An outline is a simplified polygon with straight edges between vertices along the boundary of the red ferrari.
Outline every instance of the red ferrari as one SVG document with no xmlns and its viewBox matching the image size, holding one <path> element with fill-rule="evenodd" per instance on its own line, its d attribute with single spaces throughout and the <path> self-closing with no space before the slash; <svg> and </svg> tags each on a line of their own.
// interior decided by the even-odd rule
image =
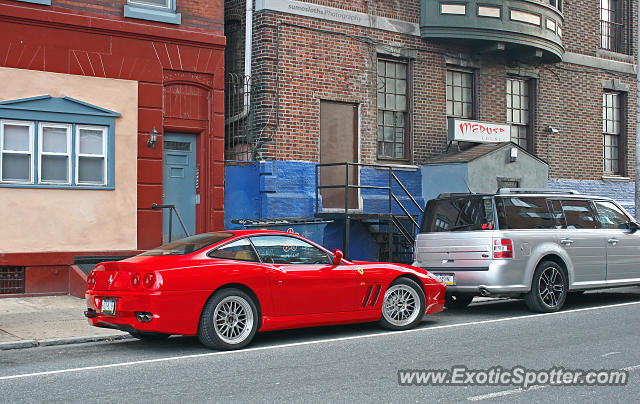
<svg viewBox="0 0 640 404">
<path fill-rule="evenodd" d="M 85 313 L 91 325 L 123 330 L 138 338 L 145 339 L 165 338 L 172 334 L 196 335 L 205 346 L 224 350 L 239 349 L 250 343 L 256 332 L 303 327 L 377 321 L 382 327 L 393 330 L 408 329 L 418 324 L 424 315 L 443 311 L 445 286 L 425 270 L 407 265 L 385 263 L 351 262 L 343 258 L 340 250 L 331 252 L 300 236 L 284 232 L 243 230 L 201 234 L 179 240 L 122 261 L 101 263 L 90 273 L 86 295 L 88 309 Z"/>
</svg>

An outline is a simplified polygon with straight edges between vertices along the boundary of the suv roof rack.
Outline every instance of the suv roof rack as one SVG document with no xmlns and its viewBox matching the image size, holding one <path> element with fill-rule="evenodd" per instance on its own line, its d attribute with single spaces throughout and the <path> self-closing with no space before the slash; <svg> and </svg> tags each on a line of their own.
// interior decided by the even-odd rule
<svg viewBox="0 0 640 404">
<path fill-rule="evenodd" d="M 543 188 L 501 188 L 498 190 L 498 194 L 567 194 L 578 195 L 581 193 L 575 190 L 563 190 Z"/>
</svg>

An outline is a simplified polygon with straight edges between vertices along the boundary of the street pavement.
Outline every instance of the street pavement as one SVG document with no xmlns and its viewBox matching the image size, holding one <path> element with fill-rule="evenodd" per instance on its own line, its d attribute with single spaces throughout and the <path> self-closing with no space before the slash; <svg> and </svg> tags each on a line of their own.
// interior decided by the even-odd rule
<svg viewBox="0 0 640 404">
<path fill-rule="evenodd" d="M 173 337 L 165 341 L 149 342 L 126 340 L 0 351 L 0 402 L 96 402 L 134 400 L 144 402 L 283 402 L 511 402 L 636 402 L 640 394 L 640 287 L 586 293 L 571 299 L 562 312 L 542 315 L 529 313 L 521 300 L 487 300 L 472 303 L 466 310 L 445 312 L 426 317 L 419 328 L 403 332 L 382 331 L 374 324 L 323 327 L 258 334 L 254 343 L 244 350 L 231 352 L 212 351 L 201 346 L 195 337 Z M 463 365 L 470 369 L 509 368 L 519 365 L 532 369 L 547 369 L 560 366 L 566 369 L 628 369 L 630 376 L 627 386 L 607 387 L 576 387 L 542 386 L 526 390 L 511 386 L 399 386 L 398 369 L 448 369 L 456 365 Z"/>
</svg>

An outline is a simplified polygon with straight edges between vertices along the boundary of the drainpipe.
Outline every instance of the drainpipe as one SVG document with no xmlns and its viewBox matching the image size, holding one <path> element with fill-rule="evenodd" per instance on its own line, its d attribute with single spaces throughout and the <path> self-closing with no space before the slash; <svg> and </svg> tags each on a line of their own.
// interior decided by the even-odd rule
<svg viewBox="0 0 640 404">
<path fill-rule="evenodd" d="M 253 14 L 253 0 L 246 0 L 245 19 L 245 44 L 244 67 L 244 103 L 243 101 L 244 106 L 243 111 L 227 119 L 225 123 L 227 125 L 243 119 L 247 117 L 249 113 L 251 100 L 251 82 L 252 48 Z"/>
<path fill-rule="evenodd" d="M 636 153 L 635 168 L 635 217 L 640 220 L 640 25 L 636 19 L 637 35 L 637 45 L 636 52 L 637 56 L 636 67 L 637 80 L 636 85 L 637 85 L 636 98 L 636 124 L 635 149 Z M 638 13 L 640 13 L 640 0 L 638 2 Z M 639 18 L 640 18 L 640 14 L 636 14 Z"/>
</svg>

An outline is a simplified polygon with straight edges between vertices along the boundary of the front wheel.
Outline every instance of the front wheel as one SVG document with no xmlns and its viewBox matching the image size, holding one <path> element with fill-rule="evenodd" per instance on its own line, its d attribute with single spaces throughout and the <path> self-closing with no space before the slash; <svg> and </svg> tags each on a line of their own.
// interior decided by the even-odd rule
<svg viewBox="0 0 640 404">
<path fill-rule="evenodd" d="M 425 312 L 426 300 L 423 289 L 414 281 L 407 278 L 400 278 L 393 281 L 385 293 L 383 300 L 381 317 L 379 321 L 379 325 L 384 328 L 391 330 L 403 330 L 412 328 L 420 322 Z"/>
<path fill-rule="evenodd" d="M 534 273 L 531 290 L 523 297 L 529 310 L 536 312 L 546 313 L 559 311 L 565 303 L 568 293 L 568 281 L 565 271 L 556 263 L 552 261 L 544 261 L 539 264 Z"/>
<path fill-rule="evenodd" d="M 231 350 L 240 349 L 248 345 L 256 334 L 258 326 L 258 311 L 255 303 L 251 297 L 244 292 L 238 289 L 229 288 L 218 291 L 211 297 L 204 307 L 199 324 L 198 336 L 201 343 L 207 347 L 222 350 Z"/>
</svg>

